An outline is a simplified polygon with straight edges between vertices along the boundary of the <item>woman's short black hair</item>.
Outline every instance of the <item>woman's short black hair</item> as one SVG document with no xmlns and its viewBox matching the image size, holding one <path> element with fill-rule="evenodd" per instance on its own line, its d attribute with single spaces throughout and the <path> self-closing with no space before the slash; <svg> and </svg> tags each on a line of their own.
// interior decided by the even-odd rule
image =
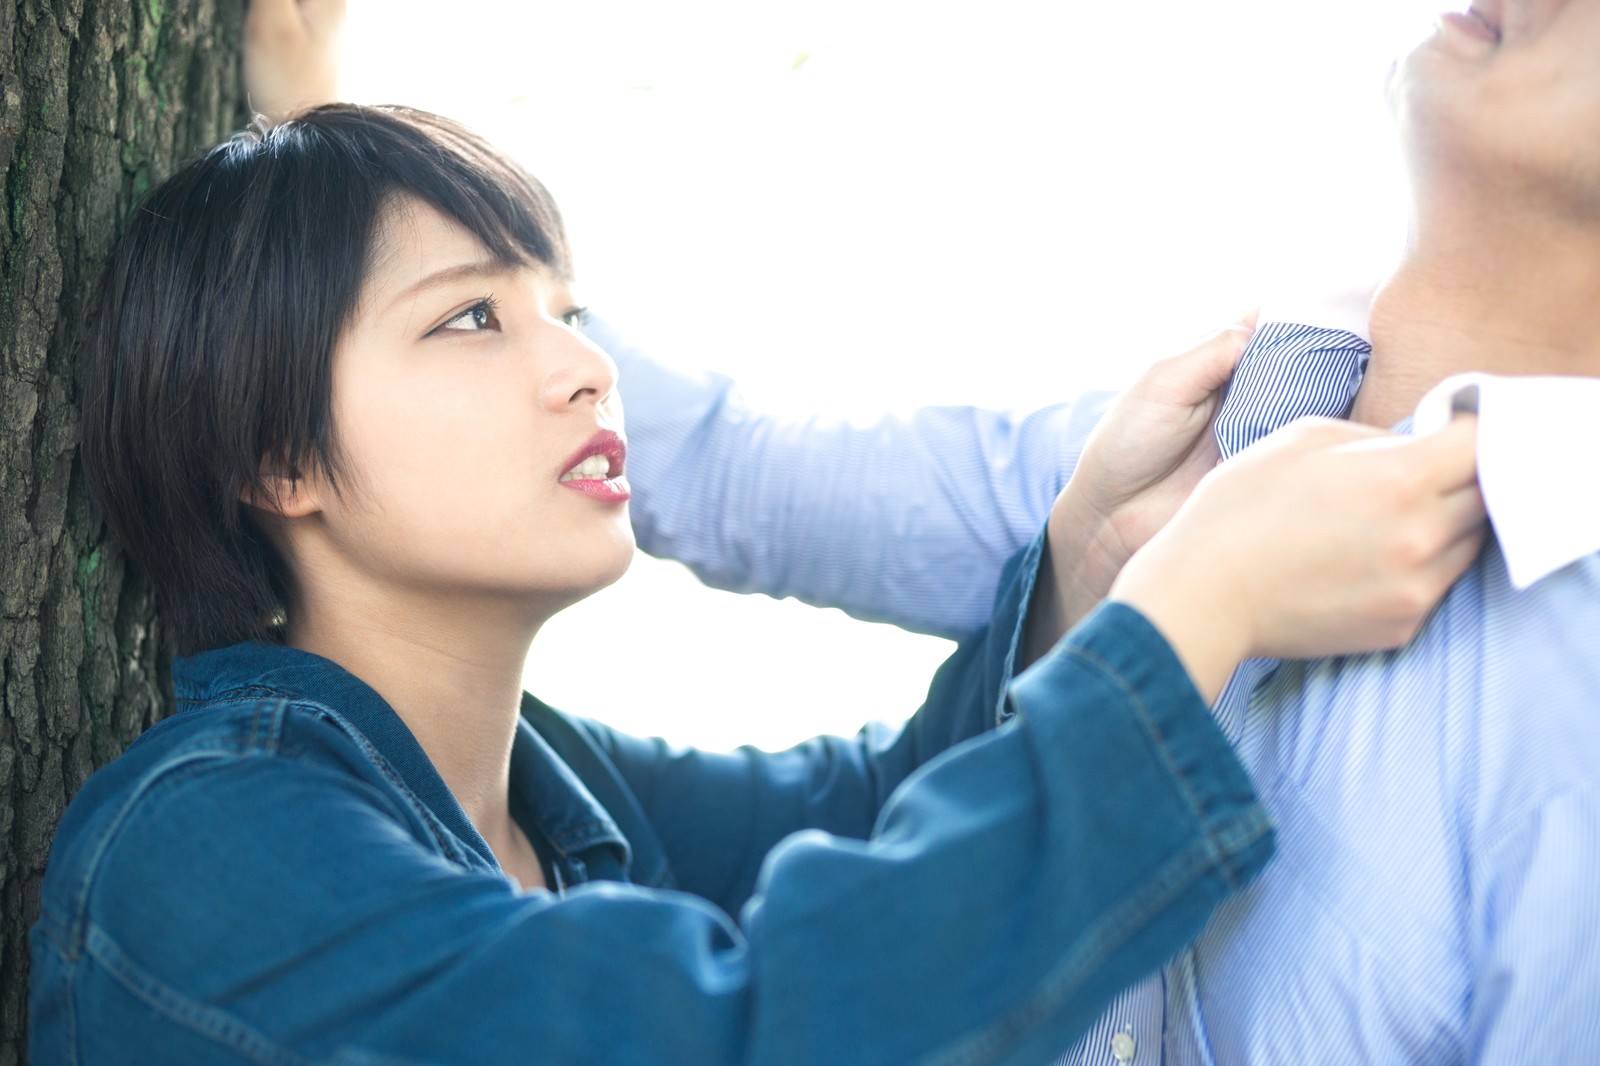
<svg viewBox="0 0 1600 1066">
<path fill-rule="evenodd" d="M 247 513 L 243 497 L 271 498 L 264 471 L 319 472 L 336 485 L 338 451 L 330 417 L 333 348 L 356 305 L 384 207 L 400 196 L 416 197 L 466 227 L 503 263 L 542 263 L 567 278 L 570 260 L 559 212 L 543 186 L 479 137 L 453 121 L 413 109 L 336 104 L 317 108 L 265 131 L 247 131 L 214 148 L 159 185 L 137 209 L 111 260 L 81 349 L 82 465 L 110 529 L 156 587 L 165 628 L 180 655 L 248 639 L 273 639 L 289 589 L 281 559 Z"/>
</svg>

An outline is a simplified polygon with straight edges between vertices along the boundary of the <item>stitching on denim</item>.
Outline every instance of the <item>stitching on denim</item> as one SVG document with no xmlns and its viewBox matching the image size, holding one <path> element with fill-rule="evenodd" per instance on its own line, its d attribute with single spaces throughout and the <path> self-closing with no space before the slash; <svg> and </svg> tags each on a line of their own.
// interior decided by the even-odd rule
<svg viewBox="0 0 1600 1066">
<path fill-rule="evenodd" d="M 105 967 L 107 973 L 131 994 L 171 1020 L 264 1066 L 309 1066 L 310 1061 L 273 1042 L 229 1012 L 196 1002 L 137 966 L 103 930 L 91 924 L 86 939 L 87 952 Z"/>
<path fill-rule="evenodd" d="M 559 836 L 551 837 L 546 833 L 547 839 L 564 854 L 571 850 L 576 850 L 600 841 L 611 843 L 615 842 L 616 837 L 607 824 L 597 820 L 589 820 L 563 832 Z"/>
<path fill-rule="evenodd" d="M 272 686 L 252 682 L 233 686 L 195 698 L 180 697 L 180 702 L 193 702 L 203 704 L 214 704 L 236 702 L 258 698 L 282 698 L 283 690 Z"/>
<path fill-rule="evenodd" d="M 1205 839 L 1213 850 L 1213 861 L 1224 870 L 1231 887 L 1239 887 L 1232 863 L 1226 860 L 1210 818 L 1203 809 L 1196 794 L 1171 757 L 1167 737 L 1157 726 L 1141 694 L 1108 662 L 1090 650 L 1071 646 L 1066 653 L 1090 666 L 1121 690 L 1128 700 L 1136 720 L 1152 743 L 1170 781 L 1174 784 L 1201 828 Z"/>
<path fill-rule="evenodd" d="M 370 762 L 421 819 L 433 835 L 436 844 L 446 856 L 462 864 L 468 864 L 468 860 L 457 845 L 449 832 L 426 805 L 421 803 L 385 757 L 362 732 L 326 704 L 301 699 L 294 701 L 292 705 L 295 709 L 311 713 L 331 723 L 360 749 Z"/>
<path fill-rule="evenodd" d="M 1036 1019 L 1055 1009 L 1140 928 L 1150 912 L 1163 910 L 1195 882 L 1217 867 L 1203 844 L 1188 848 L 1169 859 L 1144 885 L 1089 929 L 1076 948 L 1046 974 L 1036 993 L 996 1023 L 925 1060 L 939 1066 L 957 1066 L 989 1062 Z M 1245 844 L 1264 835 L 1270 826 L 1265 818 L 1254 814 L 1241 818 L 1238 834 Z"/>
<path fill-rule="evenodd" d="M 276 750 L 278 746 L 275 738 L 282 736 L 280 726 L 284 701 L 278 700 L 269 703 L 265 702 L 258 704 L 256 713 L 251 722 L 251 741 L 253 745 L 259 745 L 262 750 Z"/>
<path fill-rule="evenodd" d="M 996 727 L 1015 717 L 1015 712 L 1007 713 L 1007 706 L 1010 692 L 1010 683 L 1016 674 L 1015 665 L 1017 653 L 1025 638 L 1025 628 L 1030 614 L 1031 600 L 1038 578 L 1041 557 L 1045 549 L 1043 540 L 1036 540 L 1029 548 L 1026 556 L 1020 564 L 1023 570 L 1019 592 L 1020 611 L 1014 624 L 1002 664 L 1001 685 L 996 700 L 992 719 Z"/>
<path fill-rule="evenodd" d="M 1033 996 L 991 1026 L 927 1058 L 927 1062 L 953 1066 L 990 1061 L 1035 1019 L 1055 1008 L 1140 927 L 1151 912 L 1166 909 L 1189 885 L 1216 871 L 1229 887 L 1237 887 L 1238 853 L 1271 832 L 1270 821 L 1258 804 L 1214 827 L 1201 813 L 1193 795 L 1167 755 L 1164 737 L 1154 726 L 1143 699 L 1109 663 L 1085 649 L 1069 646 L 1063 653 L 1080 660 L 1124 692 L 1146 734 L 1153 740 L 1170 777 L 1180 783 L 1179 792 L 1203 831 L 1202 841 L 1173 855 L 1142 887 L 1085 931 L 1076 949 L 1049 971 Z"/>
<path fill-rule="evenodd" d="M 69 924 L 62 922 L 51 908 L 46 907 L 42 903 L 34 929 L 39 935 L 50 942 L 68 961 L 74 961 L 80 956 L 72 937 Z"/>
<path fill-rule="evenodd" d="M 181 706 L 215 706 L 245 703 L 257 700 L 269 700 L 280 701 L 284 698 L 281 690 L 265 685 L 250 684 L 233 687 L 218 693 L 197 697 L 175 695 L 174 700 L 175 704 Z"/>
<path fill-rule="evenodd" d="M 98 836 L 83 863 L 81 876 L 71 889 L 72 911 L 66 933 L 75 951 L 81 946 L 87 923 L 88 898 L 99 875 L 105 855 L 119 835 L 124 824 L 145 797 L 179 784 L 188 771 L 199 769 L 199 764 L 214 762 L 222 758 L 236 758 L 259 754 L 259 749 L 242 750 L 232 743 L 187 750 L 177 758 L 164 762 L 145 775 L 125 798 Z"/>
<path fill-rule="evenodd" d="M 432 1060 L 417 1059 L 402 1057 L 356 1048 L 339 1048 L 334 1051 L 329 1061 L 332 1066 L 431 1066 Z"/>
<path fill-rule="evenodd" d="M 73 987 L 73 978 L 76 974 L 77 964 L 76 960 L 64 967 L 59 979 L 61 998 L 63 1006 L 66 1050 L 69 1065 L 78 1063 L 81 1059 L 79 1052 L 77 1007 Z"/>
</svg>

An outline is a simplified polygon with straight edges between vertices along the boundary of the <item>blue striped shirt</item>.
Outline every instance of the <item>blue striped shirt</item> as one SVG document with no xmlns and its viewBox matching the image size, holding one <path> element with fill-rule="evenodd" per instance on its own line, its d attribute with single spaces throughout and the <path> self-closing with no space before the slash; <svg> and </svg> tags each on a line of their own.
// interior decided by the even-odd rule
<svg viewBox="0 0 1600 1066">
<path fill-rule="evenodd" d="M 1063 1062 L 1090 1064 L 1600 1063 L 1600 573 L 1600 557 L 1590 556 L 1517 593 L 1492 543 L 1407 648 L 1391 653 L 1305 662 L 1245 664 L 1215 709 L 1279 825 L 1280 856 L 1255 886 L 1224 907 L 1192 949 L 1121 997 Z M 638 491 L 635 520 L 645 549 L 683 559 L 712 584 L 799 597 L 930 632 L 957 633 L 984 614 L 999 562 L 1034 535 L 1104 406 L 1104 397 L 1047 409 L 1022 421 L 969 409 L 943 409 L 873 427 L 775 422 L 744 409 L 726 379 L 679 373 L 645 360 L 598 322 L 590 330 L 622 363 Z M 1216 429 L 1225 456 L 1299 415 L 1346 413 L 1370 348 L 1347 331 L 1263 324 L 1242 361 Z"/>
<path fill-rule="evenodd" d="M 1590 556 L 1519 592 L 1512 589 L 1499 548 L 1491 543 L 1410 644 L 1395 652 L 1310 661 L 1245 663 L 1215 709 L 1278 825 L 1280 856 L 1250 889 L 1223 906 L 1198 941 L 1167 968 L 1125 993 L 1063 1062 L 1076 1064 L 1391 1063 L 1571 1063 L 1600 1061 L 1600 557 Z M 1224 456 L 1300 414 L 1345 414 L 1370 349 L 1359 337 L 1342 331 L 1263 325 L 1247 351 L 1216 426 Z"/>
</svg>

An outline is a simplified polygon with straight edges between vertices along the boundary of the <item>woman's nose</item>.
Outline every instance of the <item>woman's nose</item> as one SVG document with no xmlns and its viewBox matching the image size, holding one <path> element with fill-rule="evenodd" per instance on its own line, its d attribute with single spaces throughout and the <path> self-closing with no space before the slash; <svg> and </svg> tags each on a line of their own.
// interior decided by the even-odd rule
<svg viewBox="0 0 1600 1066">
<path fill-rule="evenodd" d="M 576 330 L 563 324 L 553 322 L 550 326 L 550 355 L 547 371 L 540 385 L 540 401 L 549 411 L 558 412 L 582 403 L 598 404 L 611 395 L 617 384 L 617 367 L 613 360 L 599 347 Z"/>
</svg>

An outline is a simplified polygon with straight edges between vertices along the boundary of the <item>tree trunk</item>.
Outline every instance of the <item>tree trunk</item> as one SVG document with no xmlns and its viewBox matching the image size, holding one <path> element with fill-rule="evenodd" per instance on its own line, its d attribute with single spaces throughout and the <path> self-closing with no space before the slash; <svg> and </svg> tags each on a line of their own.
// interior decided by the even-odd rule
<svg viewBox="0 0 1600 1066">
<path fill-rule="evenodd" d="M 105 259 L 135 199 L 177 163 L 243 123 L 237 59 L 244 0 L 0 0 L 0 157 L 5 213 L 0 222 L 0 664 L 0 1066 L 25 1058 L 26 933 L 37 914 L 40 884 L 54 828 L 67 802 L 93 770 L 107 762 L 167 709 L 166 667 L 158 652 L 159 630 L 148 591 L 105 538 L 76 469 L 77 409 L 72 342 Z"/>
</svg>

